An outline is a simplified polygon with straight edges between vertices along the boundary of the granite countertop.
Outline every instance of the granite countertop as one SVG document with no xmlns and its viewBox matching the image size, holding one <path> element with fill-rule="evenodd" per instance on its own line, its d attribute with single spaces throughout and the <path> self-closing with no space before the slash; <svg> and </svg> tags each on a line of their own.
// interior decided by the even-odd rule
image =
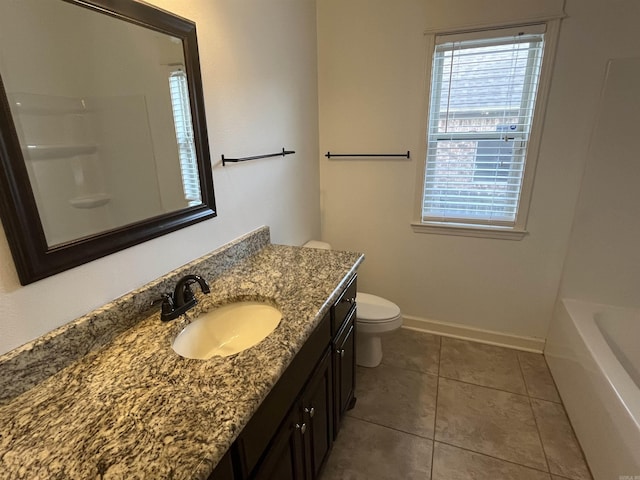
<svg viewBox="0 0 640 480">
<path fill-rule="evenodd" d="M 283 319 L 274 332 L 256 346 L 227 358 L 215 357 L 206 361 L 185 359 L 174 353 L 170 346 L 172 340 L 189 321 L 185 316 L 169 323 L 160 322 L 158 310 L 145 316 L 105 345 L 90 352 L 0 407 L 0 477 L 12 479 L 143 479 L 206 479 L 335 300 L 363 259 L 362 254 L 273 245 L 269 244 L 254 254 L 240 261 L 214 278 L 208 278 L 212 294 L 198 294 L 199 305 L 187 314 L 191 317 L 222 304 L 245 299 L 263 299 L 273 303 L 282 311 Z"/>
</svg>

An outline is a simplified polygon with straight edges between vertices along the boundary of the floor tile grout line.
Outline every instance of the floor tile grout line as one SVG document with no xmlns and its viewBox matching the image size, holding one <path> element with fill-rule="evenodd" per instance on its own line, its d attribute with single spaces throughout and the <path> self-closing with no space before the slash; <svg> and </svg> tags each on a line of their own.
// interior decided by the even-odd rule
<svg viewBox="0 0 640 480">
<path fill-rule="evenodd" d="M 519 393 L 499 388 L 466 381 L 446 376 L 441 374 L 442 340 L 443 336 L 433 335 L 438 337 L 438 343 L 439 347 L 437 364 L 438 378 L 436 394 L 436 405 L 434 415 L 434 436 L 433 441 L 435 450 L 436 434 L 437 412 L 439 385 L 440 378 L 444 378 L 450 380 L 474 386 L 482 387 L 501 392 L 516 395 L 527 398 L 536 427 L 536 428 L 547 466 L 547 471 L 509 461 L 511 463 L 545 473 L 558 476 L 572 480 L 571 478 L 566 477 L 551 472 L 548 460 L 547 455 L 538 425 L 537 419 L 533 411 L 532 400 L 535 400 L 547 402 L 562 406 L 563 410 L 566 410 L 560 396 L 560 401 L 556 401 L 545 398 L 541 398 L 536 395 L 532 395 L 528 386 L 518 351 L 514 352 L 526 393 Z M 395 368 L 411 371 L 416 371 L 423 374 L 434 375 L 431 373 L 404 367 L 397 367 Z M 487 454 L 467 449 L 465 449 L 483 455 Z M 584 454 L 579 444 L 583 458 L 584 460 Z M 491 457 L 500 460 L 504 460 L 497 457 Z M 432 471 L 433 469 L 433 455 L 432 457 Z M 428 438 L 424 437 L 417 435 L 421 438 Z M 585 460 L 585 465 L 589 468 Z M 571 425 L 572 430 L 573 432 L 573 425 Z M 553 381 L 557 391 L 557 387 Z"/>
<path fill-rule="evenodd" d="M 463 380 L 449 376 L 440 374 L 440 365 L 438 365 L 438 374 L 444 378 L 454 380 L 473 385 L 481 386 L 508 393 L 511 393 L 519 395 L 525 395 L 537 399 L 564 405 L 561 398 L 553 377 L 550 374 L 556 393 L 557 391 L 559 400 L 554 400 L 537 395 L 530 392 L 521 362 L 520 361 L 520 353 L 535 353 L 533 352 L 523 351 L 513 348 L 498 346 L 497 347 L 513 351 L 518 362 L 524 388 L 526 393 L 516 392 L 503 388 L 495 387 Z M 443 339 L 453 338 L 456 339 L 471 343 L 483 343 L 467 339 L 458 339 L 455 337 L 440 336 L 441 344 Z M 549 369 L 543 353 L 538 354 L 543 357 L 548 371 Z M 440 353 L 442 350 L 442 345 L 440 348 Z"/>
<path fill-rule="evenodd" d="M 560 396 L 560 401 L 551 400 L 534 395 L 529 390 L 529 386 L 525 377 L 521 357 L 515 352 L 524 388 L 526 393 L 520 393 L 445 376 L 441 374 L 442 351 L 442 336 L 435 335 L 437 339 L 438 355 L 435 363 L 436 371 L 436 395 L 433 426 L 433 438 L 421 435 L 356 417 L 352 417 L 369 424 L 410 436 L 414 438 L 427 440 L 432 442 L 430 477 L 433 479 L 436 442 L 503 462 L 545 474 L 549 476 L 553 475 L 564 480 L 573 480 L 565 475 L 551 472 L 537 417 L 533 411 L 533 400 L 550 403 L 564 406 Z M 437 440 L 437 414 L 439 398 L 440 377 L 448 380 L 510 394 L 527 397 L 530 408 L 546 464 L 547 470 L 505 459 L 456 445 L 445 441 Z M 434 376 L 434 373 L 406 365 L 402 366 L 388 364 L 383 360 L 383 365 L 394 369 L 426 375 Z"/>
<path fill-rule="evenodd" d="M 394 369 L 417 373 L 423 375 L 435 376 L 436 382 L 436 399 L 434 411 L 433 437 L 435 437 L 435 426 L 437 411 L 437 402 L 439 378 L 440 361 L 441 353 L 441 337 L 438 335 L 438 349 L 437 372 L 436 374 L 417 369 L 402 367 L 391 364 L 386 364 L 383 359 L 382 365 Z M 393 427 L 358 417 L 351 414 L 347 414 L 351 417 L 360 421 L 364 422 L 384 428 L 403 434 L 420 439 L 431 441 L 431 454 L 430 479 L 433 479 L 433 469 L 434 451 L 435 439 L 420 435 Z"/>
<path fill-rule="evenodd" d="M 571 480 L 572 478 L 559 475 L 551 471 L 547 453 L 538 422 L 533 406 L 533 399 L 542 402 L 546 402 L 561 406 L 564 413 L 567 418 L 568 422 L 579 449 L 582 456 L 582 460 L 592 479 L 593 479 L 593 475 L 589 466 L 579 441 L 577 438 L 573 425 L 569 419 L 563 401 L 557 402 L 532 396 L 529 393 L 528 397 L 534 420 L 545 459 L 550 474 Z M 520 357 L 518 355 L 518 361 L 524 378 L 524 372 L 520 361 Z M 557 392 L 560 399 L 559 392 L 555 384 L 555 380 L 551 377 Z M 525 380 L 525 387 L 528 392 L 528 388 Z M 546 358 L 545 363 L 546 365 Z M 435 431 L 434 436 L 435 438 Z"/>
<path fill-rule="evenodd" d="M 479 387 L 510 394 L 528 398 L 530 397 L 526 394 L 513 392 L 511 391 L 489 386 L 462 380 L 455 378 L 450 377 L 441 375 L 438 377 L 448 380 L 454 381 L 465 384 Z"/>
<path fill-rule="evenodd" d="M 358 417 L 348 412 L 347 416 L 354 419 L 374 425 L 398 432 L 404 434 L 419 438 L 419 439 L 428 440 L 432 442 L 436 440 L 433 438 L 421 435 L 394 427 L 387 425 L 382 424 L 371 420 Z"/>
<path fill-rule="evenodd" d="M 500 461 L 539 472 L 557 476 L 567 480 L 573 480 L 569 477 L 566 477 L 562 475 L 556 474 L 546 470 L 534 467 L 496 456 L 475 450 L 435 438 L 435 431 L 434 434 L 434 438 L 425 437 L 411 432 L 409 432 L 385 425 L 369 420 L 361 418 L 348 414 L 352 418 L 362 422 L 370 424 L 423 440 L 427 440 L 432 442 L 432 452 L 431 475 L 433 475 L 433 463 L 436 443 L 440 443 L 446 445 L 462 450 L 480 455 Z"/>
<path fill-rule="evenodd" d="M 583 462 L 587 469 L 592 479 L 594 478 L 590 467 L 586 460 L 586 457 L 574 429 L 573 424 L 570 419 L 567 412 L 559 390 L 551 373 L 544 353 L 542 355 L 556 392 L 560 401 L 556 401 L 529 395 L 531 407 L 533 411 L 532 400 L 551 403 L 561 406 L 564 413 L 567 418 L 571 430 L 581 454 Z M 571 480 L 571 478 L 556 474 L 550 471 L 551 474 L 554 475 Z M 534 412 L 534 419 L 537 429 L 539 430 L 537 419 Z M 544 447 L 544 443 L 541 438 L 541 442 L 545 456 L 546 458 L 546 451 Z M 520 362 L 519 355 L 517 360 Z M 522 365 L 520 363 L 521 368 L 522 370 Z M 539 434 L 541 436 L 540 431 Z M 526 388 L 526 381 L 525 386 Z"/>
<path fill-rule="evenodd" d="M 547 361 L 546 356 L 543 351 L 542 355 L 547 371 L 551 380 L 559 401 L 553 402 L 556 403 L 561 403 L 564 409 L 564 403 L 560 394 L 560 391 L 557 386 L 555 379 L 551 373 L 551 369 L 550 369 Z M 547 399 L 540 399 L 542 400 L 546 400 Z M 552 400 L 547 400 L 549 401 L 554 401 Z"/>
<path fill-rule="evenodd" d="M 543 402 L 552 403 L 556 405 L 560 405 L 566 418 L 572 434 L 576 444 L 580 452 L 581 458 L 592 480 L 594 478 L 590 467 L 587 461 L 581 444 L 575 432 L 575 430 L 563 403 L 559 403 L 544 399 L 531 398 L 536 401 Z M 576 480 L 569 477 L 551 472 L 554 475 L 571 480 Z M 544 442 L 543 444 L 543 451 L 544 449 Z M 534 418 L 535 420 L 535 413 Z M 537 419 L 536 424 L 537 426 Z M 434 436 L 435 438 L 435 431 Z M 546 449 L 545 454 L 546 456 Z"/>
<path fill-rule="evenodd" d="M 435 445 L 436 429 L 437 421 L 438 403 L 439 391 L 440 373 L 440 369 L 442 350 L 442 337 L 439 337 L 438 346 L 437 376 L 436 379 L 436 391 L 434 411 L 433 432 L 433 438 L 431 457 L 430 476 L 430 480 L 433 480 L 433 476 L 435 455 Z"/>
<path fill-rule="evenodd" d="M 413 372 L 421 373 L 431 375 L 437 375 L 437 373 L 429 372 L 430 371 L 421 370 L 418 368 L 413 368 L 404 366 L 400 366 L 388 363 L 383 359 L 380 365 L 384 365 L 384 366 L 396 368 Z"/>
<path fill-rule="evenodd" d="M 552 474 L 547 453 L 545 448 L 540 429 L 533 406 L 532 400 L 530 395 L 527 395 L 527 400 L 530 407 L 531 412 L 534 422 L 540 443 L 547 468 L 548 473 Z M 518 364 L 522 375 L 524 376 L 522 365 L 519 356 L 517 357 Z M 528 388 L 525 380 L 525 388 L 528 393 Z"/>
<path fill-rule="evenodd" d="M 437 375 L 440 376 L 441 359 L 442 355 L 442 338 L 441 335 L 438 339 L 438 351 L 437 370 Z"/>
<path fill-rule="evenodd" d="M 563 404 L 561 404 L 566 417 L 572 432 L 574 438 L 579 449 L 581 456 L 583 462 L 589 474 L 591 479 L 594 479 L 593 474 L 590 467 L 588 463 L 581 444 L 575 432 L 573 424 L 572 424 L 567 411 Z M 435 431 L 434 434 L 435 437 Z"/>
<path fill-rule="evenodd" d="M 530 398 L 534 400 L 544 401 L 558 405 L 562 405 L 564 409 L 564 403 L 561 401 L 551 400 L 547 398 L 543 398 L 540 396 L 532 395 L 528 395 L 529 397 Z"/>
<path fill-rule="evenodd" d="M 516 353 L 516 358 L 521 376 L 522 376 L 523 383 L 525 388 L 526 394 L 529 397 L 531 397 L 531 393 L 530 393 L 523 367 L 520 358 L 519 354 Z"/>
<path fill-rule="evenodd" d="M 438 375 L 437 373 L 425 372 L 425 371 L 408 368 L 402 367 L 381 362 L 378 367 L 373 367 L 376 368 L 381 367 L 394 369 L 399 370 L 426 375 L 433 377 L 437 377 Z M 373 370 L 372 368 L 359 366 L 358 368 L 369 370 Z"/>
<path fill-rule="evenodd" d="M 523 366 L 521 361 L 519 351 L 516 355 L 519 364 L 525 387 L 528 396 L 535 399 L 548 401 L 550 402 L 563 404 L 553 377 L 550 373 L 550 371 L 543 354 L 541 354 L 546 367 L 553 384 L 554 388 L 557 393 L 559 400 L 551 400 L 547 398 L 543 398 L 538 395 L 532 394 L 529 388 L 527 381 L 527 376 L 525 375 Z"/>
<path fill-rule="evenodd" d="M 525 465 L 517 462 L 492 455 L 465 447 L 460 446 L 452 443 L 440 440 L 434 440 L 434 444 L 439 443 L 446 445 L 469 452 L 484 456 L 489 458 L 521 467 L 529 469 L 534 471 L 551 475 L 552 473 L 539 468 L 533 467 L 529 465 Z M 560 475 L 553 474 L 553 475 L 560 476 L 563 478 L 567 478 Z M 572 480 L 571 478 L 566 480 Z"/>
</svg>

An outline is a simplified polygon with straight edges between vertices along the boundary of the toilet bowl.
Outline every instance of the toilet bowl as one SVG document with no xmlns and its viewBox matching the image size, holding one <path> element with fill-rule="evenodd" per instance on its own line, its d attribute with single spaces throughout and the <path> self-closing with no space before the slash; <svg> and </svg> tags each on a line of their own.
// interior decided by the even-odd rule
<svg viewBox="0 0 640 480">
<path fill-rule="evenodd" d="M 402 317 L 400 309 L 397 305 L 386 299 L 367 293 L 358 292 L 356 296 L 357 315 L 356 320 L 357 341 L 356 350 L 356 363 L 361 366 L 368 367 L 375 367 L 379 365 L 382 359 L 382 347 L 381 336 L 396 330 L 402 326 Z M 324 249 L 332 249 L 328 243 L 313 240 L 306 243 L 304 247 Z"/>
</svg>

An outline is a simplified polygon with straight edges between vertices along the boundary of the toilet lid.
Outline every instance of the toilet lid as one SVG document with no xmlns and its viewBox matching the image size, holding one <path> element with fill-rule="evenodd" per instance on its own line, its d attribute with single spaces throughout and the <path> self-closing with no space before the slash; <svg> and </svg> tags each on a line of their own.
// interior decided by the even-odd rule
<svg viewBox="0 0 640 480">
<path fill-rule="evenodd" d="M 370 294 L 358 292 L 356 297 L 357 309 L 357 316 L 359 320 L 370 321 L 379 321 L 392 319 L 400 315 L 400 308 L 395 304 L 383 298 Z"/>
</svg>

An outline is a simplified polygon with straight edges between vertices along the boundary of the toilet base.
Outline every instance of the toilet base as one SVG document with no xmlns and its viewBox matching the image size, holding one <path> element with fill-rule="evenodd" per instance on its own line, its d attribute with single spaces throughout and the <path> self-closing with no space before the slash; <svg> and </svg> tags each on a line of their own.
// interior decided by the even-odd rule
<svg viewBox="0 0 640 480">
<path fill-rule="evenodd" d="M 376 367 L 381 363 L 382 357 L 382 346 L 381 337 L 377 335 L 364 334 L 358 333 L 356 351 L 356 364 L 360 366 L 372 368 Z"/>
</svg>

